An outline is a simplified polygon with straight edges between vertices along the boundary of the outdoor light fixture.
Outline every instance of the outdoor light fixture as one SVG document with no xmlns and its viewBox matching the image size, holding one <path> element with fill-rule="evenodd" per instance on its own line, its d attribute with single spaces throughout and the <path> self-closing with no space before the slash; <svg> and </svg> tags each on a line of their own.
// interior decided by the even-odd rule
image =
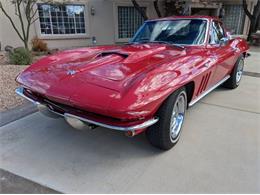
<svg viewBox="0 0 260 195">
<path fill-rule="evenodd" d="M 92 45 L 96 45 L 97 41 L 95 36 L 93 36 L 92 39 Z"/>
<path fill-rule="evenodd" d="M 92 5 L 91 10 L 91 15 L 93 15 L 94 17 L 95 13 L 95 9 Z"/>
</svg>

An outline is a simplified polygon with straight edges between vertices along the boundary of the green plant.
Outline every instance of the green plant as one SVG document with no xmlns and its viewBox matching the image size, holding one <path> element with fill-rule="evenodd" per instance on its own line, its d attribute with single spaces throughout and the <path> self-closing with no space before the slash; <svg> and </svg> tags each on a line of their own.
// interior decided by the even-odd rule
<svg viewBox="0 0 260 195">
<path fill-rule="evenodd" d="M 13 51 L 15 52 L 10 53 L 10 61 L 12 64 L 21 65 L 26 65 L 31 64 L 32 60 L 32 57 L 30 51 L 26 50 L 28 49 L 22 48 L 18 48 Z"/>
<path fill-rule="evenodd" d="M 47 52 L 48 50 L 47 43 L 46 43 L 42 40 L 36 37 L 32 39 L 31 42 L 32 46 L 32 50 L 38 52 Z"/>
</svg>

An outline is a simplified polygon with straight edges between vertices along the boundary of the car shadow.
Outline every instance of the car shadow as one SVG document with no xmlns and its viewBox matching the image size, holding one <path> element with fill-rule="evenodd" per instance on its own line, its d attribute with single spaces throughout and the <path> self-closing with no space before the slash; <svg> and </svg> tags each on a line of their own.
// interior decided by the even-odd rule
<svg viewBox="0 0 260 195">
<path fill-rule="evenodd" d="M 53 129 L 53 131 L 57 131 L 61 136 L 56 136 L 52 139 L 55 143 L 56 147 L 68 147 L 72 153 L 81 151 L 81 155 L 94 155 L 95 157 L 99 157 L 116 160 L 115 156 L 120 158 L 118 159 L 127 158 L 125 159 L 132 158 L 130 159 L 148 157 L 161 154 L 164 152 L 159 149 L 152 146 L 146 138 L 145 133 L 132 137 L 127 137 L 123 132 L 119 131 L 112 130 L 100 127 L 98 127 L 92 130 L 88 129 L 83 131 L 75 129 L 68 124 L 64 119 L 50 119 L 40 115 L 42 117 L 46 120 L 52 121 L 50 122 L 48 130 Z"/>
<path fill-rule="evenodd" d="M 119 153 L 123 152 L 124 154 L 127 150 L 127 154 L 133 157 L 137 155 L 136 151 L 138 150 L 141 155 L 149 156 L 152 155 L 160 154 L 162 151 L 150 145 L 150 144 L 146 138 L 145 133 L 132 137 L 125 136 L 124 132 L 112 130 L 100 127 L 98 127 L 92 130 L 78 130 L 73 128 L 62 119 L 59 119 L 59 123 L 63 123 L 62 126 L 66 127 L 64 129 L 66 133 L 73 137 L 74 141 L 79 144 L 72 146 L 77 150 L 84 148 L 85 153 L 95 151 L 96 154 L 100 153 L 104 155 L 103 153 Z"/>
</svg>

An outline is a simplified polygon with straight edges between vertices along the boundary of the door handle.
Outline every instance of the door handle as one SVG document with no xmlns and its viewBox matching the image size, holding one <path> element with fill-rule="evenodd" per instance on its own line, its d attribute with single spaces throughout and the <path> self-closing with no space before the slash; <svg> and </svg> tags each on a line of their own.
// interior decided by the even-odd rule
<svg viewBox="0 0 260 195">
<path fill-rule="evenodd" d="M 210 65 L 210 64 L 211 63 L 207 62 L 203 65 L 208 68 Z"/>
<path fill-rule="evenodd" d="M 236 52 L 240 49 L 235 46 L 230 48 L 232 48 L 232 51 Z"/>
</svg>

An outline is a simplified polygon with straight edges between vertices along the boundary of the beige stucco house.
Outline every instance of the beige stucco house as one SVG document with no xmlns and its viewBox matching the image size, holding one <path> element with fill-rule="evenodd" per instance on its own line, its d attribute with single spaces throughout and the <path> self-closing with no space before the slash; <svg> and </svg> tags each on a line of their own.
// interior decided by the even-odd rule
<svg viewBox="0 0 260 195">
<path fill-rule="evenodd" d="M 138 27 L 144 22 L 139 13 L 135 10 L 130 0 L 73 0 L 69 3 L 53 5 L 43 4 L 40 0 L 37 6 L 39 19 L 32 25 L 31 32 L 31 38 L 36 36 L 46 41 L 49 48 L 66 48 L 86 46 L 91 45 L 95 43 L 99 45 L 121 43 L 129 41 Z M 190 0 L 190 10 L 191 14 L 214 15 L 218 15 L 222 7 L 225 11 L 224 22 L 229 29 L 233 30 L 235 34 L 242 36 L 247 34 L 249 27 L 249 20 L 245 15 L 242 6 L 242 0 L 211 0 L 212 3 L 205 5 L 202 0 Z M 22 46 L 22 44 L 7 18 L 0 12 L 0 41 L 3 49 L 6 45 L 10 45 L 14 47 Z M 149 18 L 156 18 L 157 15 L 153 5 L 153 0 L 136 0 L 146 12 Z M 7 11 L 14 16 L 15 11 L 9 0 L 0 0 Z M 252 12 L 256 0 L 248 0 L 248 9 Z M 16 26 L 19 26 L 18 18 L 15 20 Z"/>
</svg>

